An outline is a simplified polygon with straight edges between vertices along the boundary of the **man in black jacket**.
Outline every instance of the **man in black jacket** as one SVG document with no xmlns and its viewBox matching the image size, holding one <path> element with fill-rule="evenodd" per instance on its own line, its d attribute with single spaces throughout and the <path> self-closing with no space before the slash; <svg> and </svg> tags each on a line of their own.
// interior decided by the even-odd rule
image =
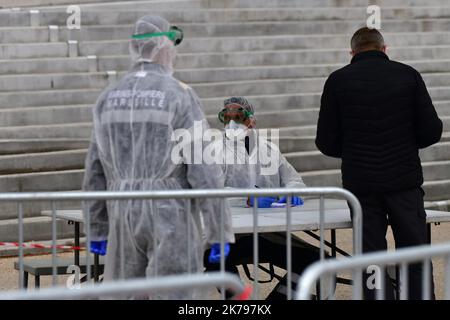
<svg viewBox="0 0 450 320">
<path fill-rule="evenodd" d="M 427 243 L 426 215 L 423 202 L 423 175 L 418 150 L 429 146 L 439 141 L 442 133 L 442 122 L 438 117 L 421 75 L 412 67 L 390 60 L 385 53 L 386 47 L 382 36 L 377 29 L 361 28 L 351 38 L 351 53 L 353 57 L 350 64 L 332 73 L 324 85 L 317 129 L 316 146 L 325 155 L 342 159 L 341 167 L 343 186 L 357 196 L 363 208 L 363 252 L 387 250 L 386 232 L 390 222 L 397 248 L 425 244 Z M 422 291 L 421 285 L 422 265 L 416 264 L 409 268 L 409 299 L 421 299 Z M 376 290 L 364 285 L 366 299 L 373 298 Z M 387 281 L 387 297 L 392 298 L 391 283 Z M 431 283 L 431 297 L 434 297 L 433 283 Z"/>
</svg>

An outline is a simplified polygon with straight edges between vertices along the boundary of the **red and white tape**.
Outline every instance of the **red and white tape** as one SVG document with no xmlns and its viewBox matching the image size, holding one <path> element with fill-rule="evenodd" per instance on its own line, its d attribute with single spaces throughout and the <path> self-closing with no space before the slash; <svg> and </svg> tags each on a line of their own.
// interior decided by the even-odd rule
<svg viewBox="0 0 450 320">
<path fill-rule="evenodd" d="M 28 248 L 51 249 L 55 247 L 56 249 L 71 250 L 80 250 L 84 249 L 83 247 L 75 246 L 55 245 L 57 246 L 39 244 L 37 243 L 22 243 L 22 247 L 27 248 Z M 15 247 L 20 247 L 20 243 L 16 242 L 0 242 L 0 246 Z"/>
</svg>

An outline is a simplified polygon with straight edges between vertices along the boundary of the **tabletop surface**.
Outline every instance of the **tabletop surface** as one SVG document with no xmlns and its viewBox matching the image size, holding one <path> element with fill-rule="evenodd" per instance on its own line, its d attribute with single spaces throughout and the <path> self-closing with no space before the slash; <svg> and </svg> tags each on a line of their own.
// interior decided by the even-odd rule
<svg viewBox="0 0 450 320">
<path fill-rule="evenodd" d="M 319 230 L 319 199 L 306 199 L 304 206 L 291 207 L 291 216 L 292 220 L 291 231 Z M 325 215 L 324 229 L 343 229 L 352 228 L 352 223 L 350 217 L 350 212 L 346 200 L 341 200 L 330 199 L 324 201 Z M 286 208 L 258 208 L 258 232 L 271 232 L 286 231 Z M 253 208 L 233 206 L 231 209 L 233 220 L 233 229 L 236 234 L 253 232 Z M 56 210 L 56 218 L 78 222 L 84 222 L 82 211 L 77 208 L 72 210 Z M 428 223 L 450 222 L 450 212 L 431 210 L 426 210 Z M 52 216 L 52 211 L 43 211 L 41 215 L 48 216 Z"/>
</svg>

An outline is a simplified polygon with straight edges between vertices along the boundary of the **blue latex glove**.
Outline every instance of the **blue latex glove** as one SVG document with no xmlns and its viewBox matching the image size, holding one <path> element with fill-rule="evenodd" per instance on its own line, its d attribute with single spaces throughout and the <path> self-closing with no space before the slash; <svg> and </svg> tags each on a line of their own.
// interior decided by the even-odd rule
<svg viewBox="0 0 450 320">
<path fill-rule="evenodd" d="M 212 243 L 210 254 L 208 259 L 210 263 L 220 263 L 220 243 L 214 243 L 213 245 Z M 224 246 L 224 255 L 226 259 L 230 251 L 230 247 L 229 243 L 225 243 Z"/>
<path fill-rule="evenodd" d="M 273 197 L 258 197 L 258 208 L 270 208 L 272 203 L 277 201 L 277 198 Z M 254 205 L 254 197 L 252 196 L 251 195 L 249 203 L 250 207 L 253 207 Z"/>
<path fill-rule="evenodd" d="M 104 241 L 91 241 L 90 244 L 90 249 L 91 253 L 97 254 L 102 256 L 106 254 L 107 242 L 107 240 L 102 240 Z"/>
<path fill-rule="evenodd" d="M 303 205 L 304 203 L 303 199 L 299 197 L 295 196 L 292 196 L 291 199 L 291 205 L 294 206 Z M 286 203 L 287 201 L 287 197 L 283 197 L 277 202 L 280 203 Z"/>
</svg>

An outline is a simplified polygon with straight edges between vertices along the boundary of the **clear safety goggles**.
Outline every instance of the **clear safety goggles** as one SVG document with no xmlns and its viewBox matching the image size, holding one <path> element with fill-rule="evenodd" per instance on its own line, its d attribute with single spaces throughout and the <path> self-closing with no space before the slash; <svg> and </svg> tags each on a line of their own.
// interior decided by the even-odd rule
<svg viewBox="0 0 450 320">
<path fill-rule="evenodd" d="M 247 110 L 246 110 L 242 107 L 238 107 L 234 108 L 225 108 L 221 111 L 219 112 L 218 117 L 221 123 L 227 124 L 232 120 L 233 120 L 238 123 L 243 123 L 249 118 L 253 116 L 253 113 Z"/>
<path fill-rule="evenodd" d="M 144 39 L 155 37 L 165 36 L 169 38 L 174 44 L 175 46 L 179 45 L 182 41 L 184 37 L 183 31 L 179 28 L 175 26 L 172 26 L 168 32 L 153 33 L 139 34 L 132 35 L 132 38 L 135 39 L 139 40 Z"/>
</svg>

